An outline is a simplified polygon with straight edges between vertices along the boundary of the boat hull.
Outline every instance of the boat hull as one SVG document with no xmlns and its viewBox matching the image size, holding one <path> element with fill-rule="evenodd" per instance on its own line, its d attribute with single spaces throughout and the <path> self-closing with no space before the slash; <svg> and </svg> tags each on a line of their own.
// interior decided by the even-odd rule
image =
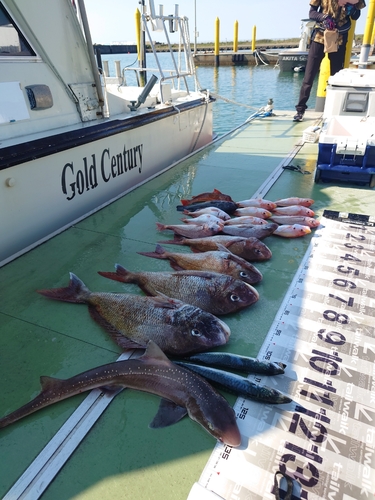
<svg viewBox="0 0 375 500">
<path fill-rule="evenodd" d="M 128 124 L 128 120 L 117 120 L 98 126 L 56 135 L 8 148 L 2 151 L 2 162 L 0 166 L 1 234 L 9 236 L 3 239 L 0 249 L 0 265 L 2 265 L 89 215 L 170 167 L 177 161 L 212 141 L 212 103 L 196 102 L 181 107 L 180 112 L 172 108 L 144 115 L 142 120 L 137 119 L 138 125 Z"/>
<path fill-rule="evenodd" d="M 300 52 L 294 51 L 279 52 L 279 68 L 280 72 L 300 72 L 304 71 L 307 62 L 308 52 L 302 51 Z"/>
</svg>

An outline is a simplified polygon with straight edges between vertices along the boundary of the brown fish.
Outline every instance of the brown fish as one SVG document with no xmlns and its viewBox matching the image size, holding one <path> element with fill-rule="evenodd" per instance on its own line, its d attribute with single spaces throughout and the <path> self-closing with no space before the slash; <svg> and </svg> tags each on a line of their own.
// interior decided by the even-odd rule
<svg viewBox="0 0 375 500">
<path fill-rule="evenodd" d="M 159 243 L 183 245 L 189 246 L 193 251 L 200 252 L 204 252 L 210 250 L 218 250 L 218 243 L 224 246 L 233 253 L 249 261 L 261 261 L 270 259 L 272 255 L 271 250 L 262 242 L 256 238 L 246 238 L 224 235 L 216 235 L 211 237 L 195 239 L 191 239 L 175 236 L 174 240 L 164 241 L 160 241 Z"/>
<path fill-rule="evenodd" d="M 289 197 L 291 198 L 280 199 L 275 201 L 276 205 L 281 207 L 295 205 L 299 205 L 307 207 L 310 207 L 314 202 L 314 200 L 312 199 L 296 197 Z"/>
<path fill-rule="evenodd" d="M 172 299 L 161 295 L 157 297 L 146 297 L 133 294 L 92 293 L 78 277 L 71 273 L 69 287 L 43 290 L 38 290 L 39 293 L 52 299 L 88 305 L 90 314 L 110 335 L 113 340 L 123 349 L 132 348 L 144 348 L 149 340 L 156 342 L 163 351 L 177 356 L 206 350 L 212 347 L 225 344 L 229 340 L 230 330 L 226 324 L 211 314 L 176 299 Z"/>
<path fill-rule="evenodd" d="M 224 221 L 221 219 L 212 214 L 202 214 L 202 215 L 192 218 L 184 218 L 180 219 L 186 224 L 190 224 L 201 225 L 213 223 L 217 224 L 222 227 Z"/>
<path fill-rule="evenodd" d="M 156 223 L 158 231 L 169 230 L 173 231 L 174 233 L 187 238 L 202 238 L 215 235 L 219 233 L 224 226 L 224 223 L 220 224 L 215 222 L 210 222 L 209 224 L 197 225 L 193 224 L 171 225 L 165 225 L 158 222 Z"/>
<path fill-rule="evenodd" d="M 202 309 L 212 314 L 221 315 L 232 313 L 251 305 L 259 299 L 259 294 L 251 285 L 227 275 L 206 271 L 195 271 L 161 272 L 132 272 L 117 263 L 115 266 L 116 272 L 99 272 L 99 274 L 107 278 L 124 283 L 135 283 L 148 295 L 155 296 L 161 293 L 170 297 L 178 299 Z"/>
<path fill-rule="evenodd" d="M 231 197 L 222 193 L 218 190 L 214 189 L 212 193 L 206 192 L 192 197 L 190 200 L 186 199 L 181 199 L 181 204 L 185 206 L 193 204 L 198 203 L 206 202 L 215 200 L 216 201 L 228 201 L 232 202 L 233 201 Z"/>
<path fill-rule="evenodd" d="M 246 224 L 234 225 L 227 225 L 222 229 L 222 233 L 227 235 L 238 236 L 246 238 L 254 237 L 261 240 L 269 236 L 277 229 L 278 225 L 275 223 L 271 223 L 264 225 L 250 225 Z"/>
<path fill-rule="evenodd" d="M 0 419 L 0 428 L 5 427 L 43 408 L 81 393 L 98 388 L 116 391 L 120 388 L 125 387 L 157 395 L 162 398 L 158 411 L 150 425 L 151 428 L 160 428 L 169 426 L 177 422 L 187 414 L 218 440 L 230 446 L 238 446 L 241 442 L 241 436 L 236 422 L 235 413 L 226 400 L 206 380 L 190 371 L 171 362 L 154 342 L 149 341 L 145 353 L 140 357 L 107 364 L 86 371 L 67 379 L 58 379 L 44 376 L 40 378 L 42 390 L 33 400 L 9 414 Z"/>
<path fill-rule="evenodd" d="M 314 211 L 302 205 L 291 205 L 289 206 L 282 207 L 278 207 L 271 213 L 274 215 L 290 215 L 301 216 L 314 217 L 315 214 Z"/>
<path fill-rule="evenodd" d="M 218 250 L 209 251 L 198 253 L 183 252 L 179 253 L 170 252 L 164 249 L 161 245 L 157 244 L 154 252 L 138 252 L 139 254 L 160 259 L 168 259 L 172 268 L 177 271 L 184 270 L 206 270 L 228 275 L 250 284 L 255 284 L 261 281 L 263 277 L 260 271 L 248 261 L 232 253 L 222 245 L 218 244 Z"/>
<path fill-rule="evenodd" d="M 319 226 L 320 224 L 319 220 L 311 217 L 303 216 L 290 216 L 286 215 L 282 216 L 273 215 L 269 220 L 281 225 L 298 224 L 308 226 L 311 228 L 315 228 Z"/>
</svg>

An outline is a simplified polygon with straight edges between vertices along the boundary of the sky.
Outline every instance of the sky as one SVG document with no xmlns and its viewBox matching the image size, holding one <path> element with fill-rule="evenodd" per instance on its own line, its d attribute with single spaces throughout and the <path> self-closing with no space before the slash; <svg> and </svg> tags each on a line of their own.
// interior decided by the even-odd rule
<svg viewBox="0 0 375 500">
<path fill-rule="evenodd" d="M 234 23 L 238 20 L 238 41 L 247 41 L 252 39 L 252 28 L 256 25 L 256 39 L 274 39 L 299 38 L 301 34 L 301 20 L 308 18 L 309 6 L 309 0 L 260 0 L 179 0 L 179 15 L 188 17 L 191 41 L 193 44 L 195 25 L 198 33 L 197 43 L 213 42 L 216 16 L 220 21 L 220 43 L 233 41 Z M 102 44 L 110 44 L 114 42 L 135 42 L 135 27 L 134 14 L 136 10 L 140 6 L 138 0 L 84 0 L 91 29 L 93 43 Z M 368 7 L 366 7 L 356 25 L 355 34 L 363 34 L 365 26 Z M 168 0 L 164 0 L 164 14 L 174 13 L 175 3 Z M 155 32 L 154 37 L 155 41 L 164 41 L 164 37 Z M 159 5 L 163 0 L 157 0 L 154 7 L 158 11 Z"/>
</svg>

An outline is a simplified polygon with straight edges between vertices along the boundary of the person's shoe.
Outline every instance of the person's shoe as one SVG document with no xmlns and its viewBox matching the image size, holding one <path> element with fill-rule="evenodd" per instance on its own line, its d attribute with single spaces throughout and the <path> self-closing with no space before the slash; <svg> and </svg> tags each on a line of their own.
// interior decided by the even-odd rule
<svg viewBox="0 0 375 500">
<path fill-rule="evenodd" d="M 305 113 L 298 111 L 294 117 L 293 116 L 293 121 L 298 122 L 304 121 L 303 120 L 304 114 Z"/>
</svg>

